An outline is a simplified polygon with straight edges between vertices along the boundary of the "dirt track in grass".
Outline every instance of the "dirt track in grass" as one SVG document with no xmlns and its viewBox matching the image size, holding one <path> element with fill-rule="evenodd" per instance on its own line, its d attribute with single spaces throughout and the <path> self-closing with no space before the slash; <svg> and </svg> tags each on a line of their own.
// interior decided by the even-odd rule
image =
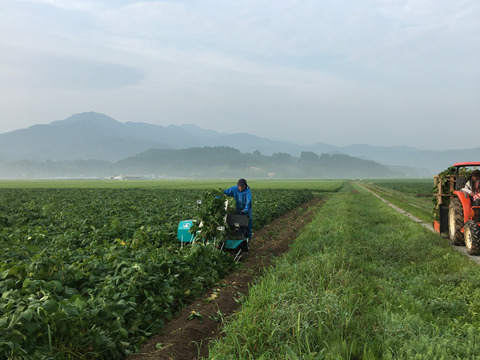
<svg viewBox="0 0 480 360">
<path fill-rule="evenodd" d="M 396 206 L 383 198 L 379 195 L 373 191 L 360 184 L 358 185 L 394 209 L 399 212 L 413 220 L 426 228 L 432 232 L 436 233 L 432 225 L 433 224 L 426 223 L 420 219 L 417 218 L 408 212 Z M 480 256 L 470 255 L 464 246 L 451 245 L 454 249 L 478 264 L 480 264 Z M 448 241 L 448 235 L 443 234 L 442 236 Z"/>
<path fill-rule="evenodd" d="M 299 231 L 311 221 L 323 201 L 321 197 L 317 197 L 282 216 L 261 229 L 255 232 L 250 251 L 242 258 L 240 268 L 223 279 L 215 288 L 211 289 L 185 309 L 181 310 L 174 318 L 165 325 L 164 333 L 153 337 L 145 344 L 140 353 L 129 355 L 128 360 L 162 359 L 171 360 L 186 360 L 199 359 L 208 355 L 208 344 L 211 340 L 221 336 L 222 324 L 221 318 L 227 319 L 240 308 L 239 299 L 243 296 L 248 294 L 249 285 L 271 265 L 274 258 L 279 256 L 288 250 L 291 243 L 298 235 Z M 202 316 L 190 319 L 193 311 Z"/>
</svg>

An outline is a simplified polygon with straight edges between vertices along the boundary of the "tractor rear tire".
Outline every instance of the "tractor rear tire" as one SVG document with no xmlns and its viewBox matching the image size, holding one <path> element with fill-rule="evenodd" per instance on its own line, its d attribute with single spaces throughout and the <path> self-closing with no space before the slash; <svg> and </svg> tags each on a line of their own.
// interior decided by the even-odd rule
<svg viewBox="0 0 480 360">
<path fill-rule="evenodd" d="M 460 246 L 465 244 L 464 239 L 462 232 L 462 228 L 464 227 L 464 218 L 462 204 L 458 198 L 453 198 L 450 203 L 449 208 L 448 218 L 449 232 L 449 240 L 452 245 Z"/>
<path fill-rule="evenodd" d="M 480 255 L 480 228 L 477 223 L 473 221 L 469 221 L 465 223 L 464 234 L 465 244 L 468 254 L 473 255 Z"/>
</svg>

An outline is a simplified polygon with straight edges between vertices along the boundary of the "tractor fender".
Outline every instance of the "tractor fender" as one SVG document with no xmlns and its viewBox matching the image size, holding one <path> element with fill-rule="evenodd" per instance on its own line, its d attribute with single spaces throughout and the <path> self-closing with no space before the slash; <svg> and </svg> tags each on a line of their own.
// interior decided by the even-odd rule
<svg viewBox="0 0 480 360">
<path fill-rule="evenodd" d="M 462 205 L 464 218 L 464 223 L 472 219 L 472 207 L 471 200 L 469 195 L 461 191 L 457 191 L 459 190 L 453 192 L 459 199 Z"/>
</svg>

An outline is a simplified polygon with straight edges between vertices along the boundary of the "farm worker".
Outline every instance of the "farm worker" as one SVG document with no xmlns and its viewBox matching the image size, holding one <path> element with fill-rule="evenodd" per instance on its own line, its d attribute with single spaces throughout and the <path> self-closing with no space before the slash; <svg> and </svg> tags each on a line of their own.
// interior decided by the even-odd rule
<svg viewBox="0 0 480 360">
<path fill-rule="evenodd" d="M 224 190 L 224 194 L 231 197 L 235 197 L 237 214 L 243 214 L 248 215 L 249 221 L 246 235 L 249 240 L 252 236 L 252 195 L 251 190 L 247 183 L 245 179 L 242 178 L 238 180 L 237 185 Z"/>
<path fill-rule="evenodd" d="M 461 191 L 471 196 L 473 201 L 473 206 L 480 206 L 480 170 L 474 170 L 471 175 L 471 179 L 466 183 L 465 187 L 461 189 Z M 480 215 L 480 211 L 478 209 L 475 211 L 476 215 L 476 221 L 480 221 L 479 219 Z"/>
<path fill-rule="evenodd" d="M 461 191 L 466 193 L 469 195 L 471 195 L 474 201 L 475 206 L 480 206 L 480 170 L 474 170 L 471 175 L 471 179 L 466 183 L 465 187 L 461 189 Z"/>
</svg>

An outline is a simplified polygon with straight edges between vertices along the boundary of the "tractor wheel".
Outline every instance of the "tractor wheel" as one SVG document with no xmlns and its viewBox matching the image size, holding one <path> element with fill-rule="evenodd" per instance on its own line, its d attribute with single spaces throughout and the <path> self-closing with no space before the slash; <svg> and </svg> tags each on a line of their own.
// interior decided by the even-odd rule
<svg viewBox="0 0 480 360">
<path fill-rule="evenodd" d="M 480 227 L 473 221 L 469 221 L 465 223 L 464 232 L 465 244 L 468 254 L 473 255 L 480 255 Z"/>
<path fill-rule="evenodd" d="M 458 198 L 453 198 L 450 203 L 449 208 L 448 218 L 449 232 L 449 240 L 452 245 L 464 245 L 464 237 L 461 231 L 464 226 L 464 218 L 462 204 Z"/>
</svg>

